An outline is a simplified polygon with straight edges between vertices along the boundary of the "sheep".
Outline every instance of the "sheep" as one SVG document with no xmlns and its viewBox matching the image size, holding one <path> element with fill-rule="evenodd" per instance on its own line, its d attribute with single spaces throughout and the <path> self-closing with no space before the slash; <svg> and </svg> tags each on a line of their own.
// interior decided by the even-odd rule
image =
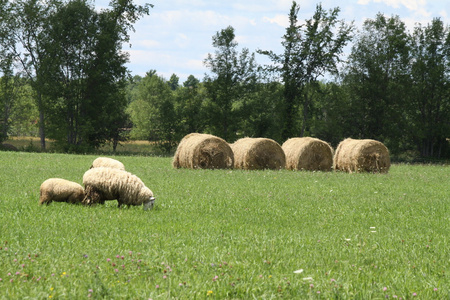
<svg viewBox="0 0 450 300">
<path fill-rule="evenodd" d="M 123 204 L 128 206 L 132 205 L 137 206 L 143 204 L 144 210 L 152 209 L 154 204 L 155 199 L 151 190 L 136 176 L 123 170 L 101 167 L 89 169 L 83 176 L 83 183 L 85 187 L 85 196 L 82 203 L 86 205 L 98 204 L 96 203 L 103 204 L 107 200 L 112 200 L 117 199 L 119 209 Z"/>
<path fill-rule="evenodd" d="M 119 169 L 125 171 L 125 168 L 122 162 L 119 161 L 111 158 L 103 157 L 97 157 L 93 162 L 90 168 L 105 167 Z"/>
<path fill-rule="evenodd" d="M 53 201 L 60 202 L 65 202 L 73 204 L 81 203 L 84 197 L 85 192 L 82 186 L 78 183 L 58 178 L 51 178 L 46 180 L 41 184 L 40 189 L 40 195 L 39 204 L 41 205 L 45 203 L 48 205 Z"/>
</svg>

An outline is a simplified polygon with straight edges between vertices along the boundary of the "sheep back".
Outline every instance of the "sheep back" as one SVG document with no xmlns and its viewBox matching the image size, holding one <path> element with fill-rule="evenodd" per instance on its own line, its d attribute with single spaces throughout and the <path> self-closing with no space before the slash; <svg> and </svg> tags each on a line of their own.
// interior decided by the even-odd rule
<svg viewBox="0 0 450 300">
<path fill-rule="evenodd" d="M 82 186 L 78 183 L 63 179 L 57 178 L 51 178 L 46 180 L 41 184 L 40 189 L 40 195 L 39 204 L 41 205 L 45 203 L 48 204 L 53 201 L 60 202 L 65 202 L 74 204 L 77 203 L 81 203 L 84 197 L 84 190 Z"/>
<path fill-rule="evenodd" d="M 117 160 L 111 158 L 105 157 L 97 157 L 93 162 L 91 166 L 91 168 L 103 167 L 119 169 L 120 170 L 124 170 L 125 172 L 125 168 L 123 163 Z"/>
<path fill-rule="evenodd" d="M 140 205 L 146 202 L 148 202 L 153 195 L 152 191 L 147 187 L 145 185 L 140 178 L 128 172 L 121 170 L 102 167 L 89 169 L 83 176 L 83 183 L 85 186 L 86 194 L 83 203 L 90 205 L 90 204 L 103 203 L 107 200 L 113 200 L 117 199 L 120 208 L 121 204 L 129 205 Z"/>
</svg>

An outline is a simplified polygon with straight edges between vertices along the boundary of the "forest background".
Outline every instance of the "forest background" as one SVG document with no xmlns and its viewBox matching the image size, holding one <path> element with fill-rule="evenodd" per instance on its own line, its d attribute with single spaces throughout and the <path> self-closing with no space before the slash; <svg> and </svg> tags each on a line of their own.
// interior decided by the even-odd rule
<svg viewBox="0 0 450 300">
<path fill-rule="evenodd" d="M 211 133 L 231 142 L 244 136 L 272 138 L 280 143 L 294 136 L 313 136 L 329 142 L 334 147 L 346 137 L 376 139 L 386 144 L 394 158 L 399 160 L 450 159 L 450 27 L 437 18 L 425 25 L 417 24 L 411 33 L 407 30 L 404 22 L 397 16 L 388 17 L 380 13 L 365 21 L 361 29 L 339 19 L 339 8 L 324 9 L 319 3 L 312 17 L 302 22 L 296 18 L 301 7 L 294 1 L 289 12 L 289 25 L 282 39 L 283 52 L 278 54 L 264 48 L 252 54 L 247 48 L 240 49 L 232 26 L 212 32 L 212 44 L 215 50 L 204 60 L 205 78 L 188 77 L 183 83 L 175 73 L 168 79 L 158 75 L 157 70 L 149 70 L 145 76 L 132 75 L 126 67 L 128 57 L 121 47 L 127 42 L 134 23 L 151 11 L 151 4 L 140 6 L 128 0 L 113 0 L 108 8 L 98 11 L 86 0 L 64 1 L 0 0 L 0 143 L 14 136 L 40 136 L 40 151 L 48 151 L 46 141 L 51 138 L 53 151 L 85 153 L 92 152 L 110 142 L 114 148 L 126 139 L 152 141 L 160 151 L 171 153 L 184 135 L 193 132 Z M 256 56 L 267 56 L 272 63 L 268 65 L 258 65 Z M 348 49 L 349 55 L 344 56 L 344 49 Z"/>
</svg>

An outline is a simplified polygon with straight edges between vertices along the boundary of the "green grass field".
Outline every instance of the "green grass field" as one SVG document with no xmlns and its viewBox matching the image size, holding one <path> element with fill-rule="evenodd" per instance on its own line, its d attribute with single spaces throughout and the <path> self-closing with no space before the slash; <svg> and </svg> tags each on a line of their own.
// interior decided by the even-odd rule
<svg viewBox="0 0 450 300">
<path fill-rule="evenodd" d="M 202 170 L 173 169 L 169 157 L 119 156 L 127 169 L 141 178 L 156 196 L 156 208 L 151 211 L 143 211 L 142 207 L 118 209 L 116 201 L 108 201 L 105 206 L 88 207 L 58 203 L 38 206 L 39 186 L 46 178 L 59 177 L 82 183 L 82 176 L 97 156 L 14 152 L 0 152 L 0 299 L 310 299 L 450 299 L 450 167 L 440 165 L 393 165 L 388 175 L 277 171 Z"/>
</svg>

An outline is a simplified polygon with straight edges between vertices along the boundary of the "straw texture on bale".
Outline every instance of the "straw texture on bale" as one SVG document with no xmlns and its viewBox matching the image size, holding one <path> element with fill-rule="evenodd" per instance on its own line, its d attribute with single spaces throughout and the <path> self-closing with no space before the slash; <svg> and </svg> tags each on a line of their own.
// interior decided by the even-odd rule
<svg viewBox="0 0 450 300">
<path fill-rule="evenodd" d="M 271 139 L 263 138 L 243 138 L 230 145 L 234 154 L 234 168 L 239 169 L 251 170 L 274 169 L 281 169 L 285 168 L 286 158 L 283 150 L 277 142 Z"/>
<path fill-rule="evenodd" d="M 192 133 L 185 136 L 180 142 L 175 153 L 173 161 L 173 168 L 208 169 L 225 169 L 233 167 L 234 157 L 232 150 L 226 141 L 216 136 L 208 134 Z"/>
<path fill-rule="evenodd" d="M 389 152 L 385 145 L 379 141 L 368 139 L 359 140 L 355 139 L 347 138 L 338 145 L 334 158 L 334 169 L 349 172 L 358 172 L 387 173 L 390 167 L 390 159 Z"/>
<path fill-rule="evenodd" d="M 286 156 L 286 169 L 293 170 L 326 171 L 331 171 L 333 164 L 333 150 L 329 144 L 317 138 L 305 137 L 301 138 L 293 138 L 289 139 L 283 143 L 282 148 Z"/>
</svg>

